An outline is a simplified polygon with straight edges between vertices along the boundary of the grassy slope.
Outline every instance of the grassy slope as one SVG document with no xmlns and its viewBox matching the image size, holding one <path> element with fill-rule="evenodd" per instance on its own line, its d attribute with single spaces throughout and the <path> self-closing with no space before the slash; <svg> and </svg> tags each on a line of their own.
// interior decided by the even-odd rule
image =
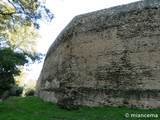
<svg viewBox="0 0 160 120">
<path fill-rule="evenodd" d="M 54 105 L 51 103 L 44 102 L 40 99 L 36 97 L 32 97 L 20 98 L 13 97 L 3 102 L 0 102 L 0 120 L 125 120 L 138 120 L 138 118 L 132 119 L 134 118 L 126 118 L 124 117 L 125 113 L 132 113 L 132 114 L 136 113 L 140 114 L 141 113 L 150 113 L 155 114 L 153 113 L 159 114 L 159 118 L 150 118 L 150 120 L 159 120 L 160 118 L 160 110 L 142 110 L 122 108 L 101 107 L 100 108 L 94 107 L 96 108 L 81 108 L 78 110 L 69 111 L 62 109 L 61 110 L 58 106 Z M 144 120 L 149 120 L 149 118 L 144 118 Z"/>
</svg>

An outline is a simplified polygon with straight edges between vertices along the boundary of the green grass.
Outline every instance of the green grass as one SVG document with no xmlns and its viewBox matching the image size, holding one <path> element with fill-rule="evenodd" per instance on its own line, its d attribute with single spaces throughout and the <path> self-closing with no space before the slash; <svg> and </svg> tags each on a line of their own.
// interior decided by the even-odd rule
<svg viewBox="0 0 160 120">
<path fill-rule="evenodd" d="M 119 108 L 103 107 L 85 108 L 81 108 L 77 110 L 69 111 L 62 109 L 58 108 L 60 107 L 51 103 L 44 102 L 40 99 L 36 97 L 27 97 L 21 98 L 17 97 L 13 97 L 9 99 L 2 102 L 1 100 L 0 103 L 0 120 L 140 120 L 159 120 L 160 118 L 160 110 L 141 110 L 137 109 Z M 158 114 L 159 116 L 159 118 L 125 118 L 125 113 L 134 114 L 136 113 L 141 114 Z"/>
</svg>

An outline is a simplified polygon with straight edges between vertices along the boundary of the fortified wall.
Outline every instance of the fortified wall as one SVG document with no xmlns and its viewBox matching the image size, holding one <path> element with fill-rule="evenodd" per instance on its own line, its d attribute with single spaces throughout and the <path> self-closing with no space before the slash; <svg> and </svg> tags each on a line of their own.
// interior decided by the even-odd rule
<svg viewBox="0 0 160 120">
<path fill-rule="evenodd" d="M 59 35 L 48 50 L 41 73 L 37 82 L 36 95 L 44 100 L 57 104 L 64 108 L 71 109 L 83 106 L 125 106 L 130 108 L 151 109 L 160 109 L 160 0 L 146 0 L 133 3 L 101 10 L 77 16 L 69 23 Z"/>
</svg>

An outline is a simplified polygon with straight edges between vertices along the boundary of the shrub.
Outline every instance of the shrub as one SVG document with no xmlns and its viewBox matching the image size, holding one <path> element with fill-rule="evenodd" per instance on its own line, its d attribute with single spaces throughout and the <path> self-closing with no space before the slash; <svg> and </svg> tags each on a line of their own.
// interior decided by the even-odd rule
<svg viewBox="0 0 160 120">
<path fill-rule="evenodd" d="M 1 97 L 2 100 L 8 99 L 10 96 L 21 96 L 21 95 L 23 91 L 23 87 L 15 87 L 11 88 L 11 89 L 4 92 Z"/>
<path fill-rule="evenodd" d="M 10 90 L 8 90 L 4 92 L 1 97 L 2 100 L 8 99 L 10 96 L 10 92 L 11 94 Z"/>
<path fill-rule="evenodd" d="M 28 89 L 25 94 L 25 96 L 33 96 L 35 93 L 35 89 L 31 88 L 32 89 Z"/>
<path fill-rule="evenodd" d="M 11 87 L 10 94 L 12 96 L 21 96 L 21 95 L 23 91 L 23 87 L 13 87 L 12 89 Z"/>
</svg>

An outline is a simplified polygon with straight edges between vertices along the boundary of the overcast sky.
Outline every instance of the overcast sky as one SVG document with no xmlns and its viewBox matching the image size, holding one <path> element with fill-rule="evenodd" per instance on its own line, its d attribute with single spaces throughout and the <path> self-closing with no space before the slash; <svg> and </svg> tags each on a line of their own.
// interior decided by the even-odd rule
<svg viewBox="0 0 160 120">
<path fill-rule="evenodd" d="M 38 45 L 37 48 L 39 52 L 46 54 L 47 51 L 50 46 L 59 34 L 72 19 L 73 17 L 77 15 L 86 13 L 94 11 L 111 7 L 119 5 L 126 4 L 137 1 L 141 1 L 139 0 L 46 0 L 46 4 L 47 8 L 49 8 L 54 15 L 54 17 L 53 21 L 49 24 L 48 25 L 43 23 L 41 25 L 40 33 L 42 37 L 43 38 L 39 39 Z M 42 68 L 42 64 L 36 64 L 32 65 L 32 72 L 31 70 L 28 74 L 30 75 L 26 78 L 29 79 L 38 79 L 38 77 Z"/>
</svg>

